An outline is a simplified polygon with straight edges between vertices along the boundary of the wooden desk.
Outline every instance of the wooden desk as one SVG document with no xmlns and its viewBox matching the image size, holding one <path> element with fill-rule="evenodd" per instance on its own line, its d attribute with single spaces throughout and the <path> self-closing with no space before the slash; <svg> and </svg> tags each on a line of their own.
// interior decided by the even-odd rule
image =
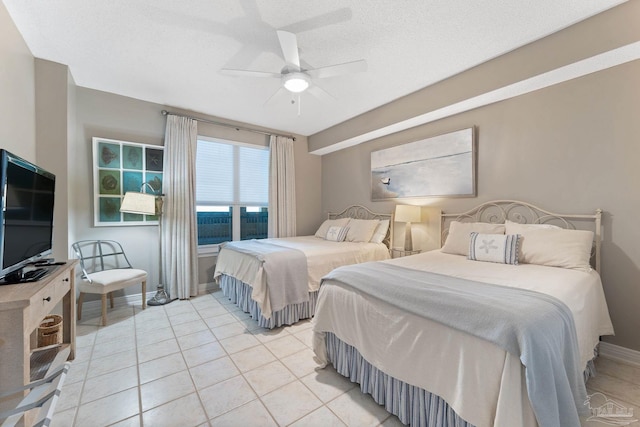
<svg viewBox="0 0 640 427">
<path fill-rule="evenodd" d="M 31 374 L 31 355 L 36 346 L 34 332 L 44 317 L 50 313 L 61 300 L 62 302 L 63 332 L 63 342 L 59 353 L 71 360 L 75 357 L 75 330 L 76 322 L 74 270 L 78 260 L 69 260 L 65 265 L 46 267 L 54 270 L 40 281 L 34 282 L 0 286 L 0 393 L 29 383 Z M 15 407 L 22 395 L 0 400 L 0 410 L 6 410 Z"/>
</svg>

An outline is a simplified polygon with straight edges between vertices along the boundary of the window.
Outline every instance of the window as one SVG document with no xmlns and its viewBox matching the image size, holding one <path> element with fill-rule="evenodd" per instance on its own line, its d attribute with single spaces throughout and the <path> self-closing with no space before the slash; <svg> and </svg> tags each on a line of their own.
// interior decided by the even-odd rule
<svg viewBox="0 0 640 427">
<path fill-rule="evenodd" d="M 242 240 L 267 237 L 268 205 L 268 176 L 269 154 L 268 148 L 200 137 L 198 141 L 196 167 L 196 194 L 198 237 L 198 244 L 201 248 L 209 245 L 213 245 L 232 240 Z"/>
</svg>

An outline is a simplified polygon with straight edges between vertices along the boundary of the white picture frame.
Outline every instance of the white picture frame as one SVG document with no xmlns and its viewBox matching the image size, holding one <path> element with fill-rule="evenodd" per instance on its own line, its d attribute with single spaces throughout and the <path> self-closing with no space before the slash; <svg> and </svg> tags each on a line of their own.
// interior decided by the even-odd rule
<svg viewBox="0 0 640 427">
<path fill-rule="evenodd" d="M 475 127 L 471 127 L 423 139 L 398 146 L 371 152 L 371 197 L 372 201 L 402 198 L 425 197 L 476 197 L 476 156 Z"/>
<path fill-rule="evenodd" d="M 93 178 L 94 200 L 94 226 L 121 226 L 144 225 L 158 225 L 158 216 L 121 213 L 120 208 L 125 192 L 130 191 L 141 192 L 142 184 L 149 183 L 160 195 L 162 191 L 164 146 L 159 146 L 97 137 L 93 137 Z M 144 192 L 151 192 L 146 185 Z"/>
</svg>

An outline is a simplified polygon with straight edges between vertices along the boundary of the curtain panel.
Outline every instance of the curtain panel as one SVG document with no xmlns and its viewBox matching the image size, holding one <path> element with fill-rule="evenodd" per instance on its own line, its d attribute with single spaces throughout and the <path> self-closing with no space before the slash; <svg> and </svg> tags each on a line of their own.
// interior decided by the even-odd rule
<svg viewBox="0 0 640 427">
<path fill-rule="evenodd" d="M 268 227 L 268 237 L 292 237 L 296 235 L 296 213 L 294 156 L 293 139 L 280 136 L 271 135 L 270 140 L 269 185 L 269 204 Z"/>
<path fill-rule="evenodd" d="M 162 261 L 161 266 L 166 289 L 171 299 L 187 299 L 198 294 L 198 272 L 197 227 L 195 214 L 196 206 L 195 198 L 196 180 L 197 120 L 168 114 L 165 134 L 163 191 L 165 195 L 164 211 L 162 217 Z"/>
</svg>

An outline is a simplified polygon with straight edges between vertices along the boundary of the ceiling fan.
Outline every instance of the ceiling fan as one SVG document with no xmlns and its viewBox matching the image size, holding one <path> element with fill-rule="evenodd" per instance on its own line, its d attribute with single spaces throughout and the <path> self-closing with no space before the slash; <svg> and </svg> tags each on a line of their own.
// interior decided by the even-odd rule
<svg viewBox="0 0 640 427">
<path fill-rule="evenodd" d="M 305 69 L 301 67 L 300 62 L 297 39 L 296 35 L 288 31 L 278 30 L 277 34 L 283 55 L 285 64 L 280 73 L 247 70 L 231 69 L 221 69 L 220 73 L 232 76 L 259 77 L 277 78 L 281 80 L 282 86 L 267 102 L 276 96 L 283 88 L 294 94 L 299 94 L 306 91 L 322 99 L 333 99 L 328 93 L 315 84 L 314 80 L 346 74 L 366 71 L 367 65 L 366 60 L 360 60 L 317 68 Z"/>
</svg>

